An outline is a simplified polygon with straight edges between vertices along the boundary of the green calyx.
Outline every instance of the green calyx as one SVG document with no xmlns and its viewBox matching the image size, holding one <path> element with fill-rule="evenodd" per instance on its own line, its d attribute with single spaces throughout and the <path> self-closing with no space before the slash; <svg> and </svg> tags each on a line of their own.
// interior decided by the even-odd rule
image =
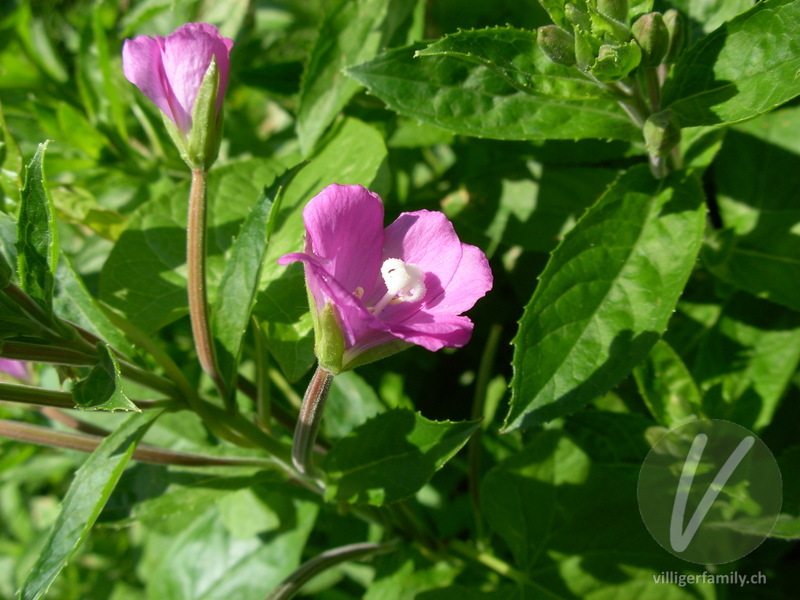
<svg viewBox="0 0 800 600">
<path fill-rule="evenodd" d="M 336 310 L 333 304 L 327 303 L 318 314 L 312 309 L 314 317 L 315 343 L 315 354 L 321 367 L 335 375 L 339 374 L 343 369 L 343 357 L 345 350 L 344 337 L 337 317 Z"/>
<path fill-rule="evenodd" d="M 173 122 L 166 116 L 162 114 L 165 125 L 170 136 L 180 153 L 181 157 L 191 169 L 208 170 L 214 163 L 218 155 L 221 138 L 223 119 L 223 112 L 221 108 L 218 116 L 216 108 L 219 86 L 219 71 L 215 59 L 212 58 L 200 86 L 194 105 L 192 115 L 192 125 L 187 137 L 183 134 Z"/>
<path fill-rule="evenodd" d="M 642 15 L 632 26 L 633 34 L 642 51 L 642 66 L 651 67 L 659 65 L 667 54 L 670 48 L 670 34 L 663 17 L 660 13 L 655 12 Z"/>
<path fill-rule="evenodd" d="M 565 30 L 555 25 L 547 25 L 539 28 L 537 32 L 537 42 L 539 46 L 548 58 L 554 63 L 566 66 L 572 66 L 576 64 L 575 37 Z"/>
</svg>

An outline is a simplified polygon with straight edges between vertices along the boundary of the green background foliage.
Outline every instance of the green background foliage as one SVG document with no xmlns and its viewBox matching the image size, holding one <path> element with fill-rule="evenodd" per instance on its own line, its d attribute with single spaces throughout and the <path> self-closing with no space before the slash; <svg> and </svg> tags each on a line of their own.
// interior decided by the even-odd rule
<svg viewBox="0 0 800 600">
<path fill-rule="evenodd" d="M 399 548 L 369 560 L 340 562 L 309 582 L 299 596 L 330 600 L 589 598 L 794 598 L 800 517 L 800 460 L 796 424 L 800 418 L 800 105 L 800 0 L 633 0 L 624 27 L 649 10 L 679 9 L 685 19 L 686 47 L 666 76 L 658 108 L 670 110 L 682 130 L 682 167 L 661 180 L 652 177 L 641 129 L 619 103 L 621 87 L 600 86 L 575 67 L 554 64 L 538 46 L 536 28 L 554 22 L 569 29 L 564 0 L 426 1 L 422 0 L 42 1 L 16 1 L 0 8 L 0 355 L 29 352 L 39 406 L 21 405 L 10 377 L 0 373 L 0 429 L 61 440 L 57 449 L 0 437 L 0 597 L 117 600 L 260 599 L 301 564 L 334 547 L 400 538 Z M 292 430 L 315 356 L 302 266 L 278 266 L 279 256 L 303 249 L 302 208 L 328 183 L 365 185 L 383 197 L 388 225 L 401 212 L 423 209 L 444 211 L 462 239 L 487 253 L 494 275 L 494 289 L 468 313 L 476 326 L 470 345 L 433 354 L 416 347 L 334 378 L 320 432 L 317 460 L 325 490 L 286 471 Z M 694 575 L 712 569 L 675 559 L 648 534 L 636 505 L 636 481 L 643 459 L 664 431 L 695 418 L 727 419 L 755 431 L 774 452 L 784 476 L 784 503 L 779 525 L 758 550 L 713 572 L 764 573 L 765 585 L 656 584 L 653 577 L 667 571 Z M 122 76 L 120 51 L 125 38 L 168 33 L 189 21 L 213 23 L 235 41 L 219 161 L 210 172 L 208 279 L 215 337 L 225 382 L 239 384 L 233 416 L 197 363 L 187 312 L 185 232 L 189 174 L 163 127 L 159 111 Z M 7 283 L 27 293 L 32 305 L 20 307 Z M 602 2 L 577 0 L 589 13 Z"/>
</svg>

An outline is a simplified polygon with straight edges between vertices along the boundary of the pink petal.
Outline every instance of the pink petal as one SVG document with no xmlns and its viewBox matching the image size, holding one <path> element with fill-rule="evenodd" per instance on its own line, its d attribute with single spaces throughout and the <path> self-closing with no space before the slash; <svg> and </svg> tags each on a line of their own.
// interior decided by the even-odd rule
<svg viewBox="0 0 800 600">
<path fill-rule="evenodd" d="M 175 107 L 176 123 L 181 130 L 188 130 L 191 126 L 191 117 L 198 91 L 212 58 L 216 59 L 220 77 L 219 90 L 217 101 L 217 110 L 219 110 L 226 90 L 230 68 L 229 51 L 232 44 L 231 40 L 225 41 L 220 35 L 216 27 L 205 24 L 189 23 L 179 28 L 165 39 L 163 55 L 164 70 L 176 97 L 179 107 Z"/>
<path fill-rule="evenodd" d="M 340 325 L 345 339 L 345 347 L 349 348 L 369 338 L 374 338 L 378 333 L 378 341 L 365 347 L 370 347 L 391 338 L 385 325 L 367 310 L 363 303 L 337 281 L 330 273 L 327 264 L 323 264 L 318 258 L 304 253 L 291 253 L 283 256 L 278 260 L 278 264 L 285 265 L 298 261 L 303 262 L 305 267 L 305 278 L 314 300 L 316 310 L 320 311 L 330 302 L 337 308 Z"/>
<path fill-rule="evenodd" d="M 26 363 L 24 362 L 8 359 L 4 359 L 0 358 L 0 372 L 4 372 L 18 379 L 26 379 L 28 376 L 28 368 Z"/>
<path fill-rule="evenodd" d="M 492 288 L 493 276 L 485 255 L 478 247 L 462 243 L 462 257 L 454 276 L 447 285 L 443 293 L 427 302 L 424 308 L 425 312 L 444 314 L 458 315 L 468 310 Z"/>
<path fill-rule="evenodd" d="M 326 271 L 351 294 L 360 286 L 368 295 L 380 277 L 381 253 L 383 242 L 383 205 L 379 196 L 361 186 L 332 184 L 324 189 L 308 203 L 303 212 L 306 229 L 306 251 L 323 259 Z"/>
<path fill-rule="evenodd" d="M 179 106 L 165 73 L 161 54 L 162 50 L 163 38 L 155 39 L 148 36 L 140 36 L 134 39 L 125 40 L 122 51 L 123 72 L 126 78 L 135 85 L 169 118 L 178 125 L 173 107 Z"/>
<path fill-rule="evenodd" d="M 412 325 L 402 324 L 390 324 L 389 328 L 392 333 L 407 342 L 421 346 L 430 351 L 436 351 L 444 347 L 461 347 L 469 341 L 473 328 L 473 323 L 468 317 L 452 315 L 436 315 L 434 320 L 423 323 L 421 317 L 414 321 Z M 424 313 L 417 313 L 416 317 Z M 429 319 L 433 315 L 427 315 Z"/>
<path fill-rule="evenodd" d="M 381 319 L 387 322 L 402 322 L 426 305 L 428 301 L 439 296 L 450 282 L 461 260 L 462 246 L 451 223 L 442 213 L 424 210 L 402 214 L 385 230 L 383 260 L 390 258 L 399 258 L 407 263 L 415 264 L 425 272 L 426 297 L 420 302 L 389 305 L 380 315 Z M 382 282 L 365 302 L 369 306 L 374 305 L 387 290 Z"/>
</svg>

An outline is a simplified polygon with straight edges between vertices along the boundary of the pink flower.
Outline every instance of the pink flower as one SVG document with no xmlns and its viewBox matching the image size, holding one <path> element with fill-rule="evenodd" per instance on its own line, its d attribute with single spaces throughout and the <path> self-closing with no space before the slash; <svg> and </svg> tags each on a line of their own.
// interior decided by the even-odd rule
<svg viewBox="0 0 800 600">
<path fill-rule="evenodd" d="M 460 242 L 452 225 L 442 213 L 425 210 L 401 214 L 396 221 L 383 229 L 384 210 L 380 196 L 360 186 L 330 185 L 308 203 L 303 213 L 306 230 L 305 252 L 284 255 L 278 262 L 283 265 L 298 261 L 304 262 L 306 280 L 314 305 L 311 309 L 320 314 L 327 306 L 332 306 L 344 339 L 342 370 L 364 363 L 392 352 L 371 351 L 372 358 L 358 356 L 382 345 L 394 343 L 396 352 L 407 344 L 416 344 L 432 351 L 445 347 L 461 347 L 469 341 L 473 327 L 472 321 L 462 314 L 492 288 L 492 274 L 485 255 L 476 247 Z"/>
<path fill-rule="evenodd" d="M 27 379 L 29 374 L 28 367 L 26 363 L 14 360 L 0 358 L 0 371 L 19 379 Z"/>
<path fill-rule="evenodd" d="M 208 24 L 187 23 L 165 38 L 142 36 L 124 42 L 122 53 L 123 69 L 126 78 L 140 89 L 175 125 L 184 136 L 188 135 L 192 126 L 192 116 L 198 92 L 211 60 L 215 59 L 219 73 L 219 83 L 216 104 L 216 113 L 218 117 L 227 86 L 230 67 L 229 54 L 234 41 L 222 37 L 216 27 Z"/>
</svg>

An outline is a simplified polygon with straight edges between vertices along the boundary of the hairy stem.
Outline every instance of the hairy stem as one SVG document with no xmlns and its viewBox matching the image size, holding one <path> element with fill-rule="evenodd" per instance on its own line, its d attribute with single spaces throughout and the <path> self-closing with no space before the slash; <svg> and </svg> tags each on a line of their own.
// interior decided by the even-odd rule
<svg viewBox="0 0 800 600">
<path fill-rule="evenodd" d="M 292 460 L 295 467 L 302 474 L 313 477 L 315 473 L 313 461 L 313 451 L 325 404 L 333 377 L 332 373 L 323 368 L 318 366 L 313 375 L 303 399 L 293 439 Z"/>
<path fill-rule="evenodd" d="M 203 369 L 214 382 L 231 411 L 231 403 L 236 401 L 234 397 L 228 395 L 217 366 L 213 337 L 211 333 L 207 295 L 206 274 L 207 234 L 206 230 L 207 212 L 207 172 L 201 169 L 193 169 L 188 212 L 187 241 L 187 268 L 188 298 L 191 324 L 194 341 L 199 361 Z"/>
<path fill-rule="evenodd" d="M 92 452 L 103 441 L 103 437 L 88 434 L 58 431 L 45 427 L 0 418 L 0 436 L 44 446 L 66 448 L 86 452 Z M 189 466 L 270 466 L 270 460 L 247 457 L 224 457 L 208 456 L 168 450 L 144 444 L 140 444 L 135 450 L 132 459 L 153 464 L 165 464 Z"/>
<path fill-rule="evenodd" d="M 268 595 L 266 600 L 287 600 L 293 597 L 305 583 L 318 574 L 343 562 L 361 559 L 370 556 L 388 553 L 398 549 L 400 544 L 399 540 L 392 540 L 384 543 L 360 543 L 343 546 L 326 551 L 306 562 L 285 579 Z"/>
</svg>

